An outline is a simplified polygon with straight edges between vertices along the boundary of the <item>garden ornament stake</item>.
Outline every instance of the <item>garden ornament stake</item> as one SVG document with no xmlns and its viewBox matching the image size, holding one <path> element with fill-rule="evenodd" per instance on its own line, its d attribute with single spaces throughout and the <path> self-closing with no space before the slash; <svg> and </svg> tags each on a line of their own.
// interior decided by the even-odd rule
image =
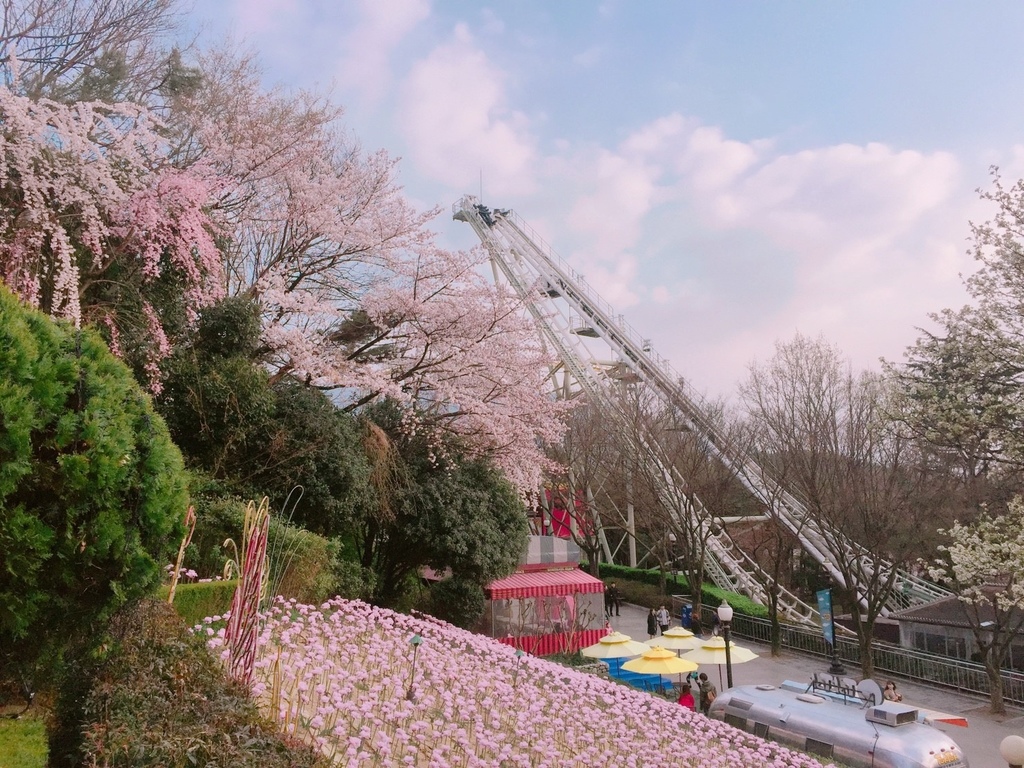
<svg viewBox="0 0 1024 768">
<path fill-rule="evenodd" d="M 521 659 L 524 654 L 524 651 L 518 648 L 515 654 L 516 659 L 516 663 L 513 674 L 513 687 L 516 688 L 517 687 L 518 675 L 520 669 L 521 663 Z"/>
<path fill-rule="evenodd" d="M 410 701 L 415 701 L 414 683 L 418 650 L 423 641 L 422 637 L 418 634 L 414 634 L 408 642 L 414 647 L 413 656 L 412 667 L 409 685 L 406 698 Z"/>
</svg>

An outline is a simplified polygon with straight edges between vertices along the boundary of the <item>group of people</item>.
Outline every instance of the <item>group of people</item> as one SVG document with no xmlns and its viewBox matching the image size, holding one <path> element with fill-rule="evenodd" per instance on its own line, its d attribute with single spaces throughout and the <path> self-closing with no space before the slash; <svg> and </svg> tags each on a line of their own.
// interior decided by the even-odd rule
<svg viewBox="0 0 1024 768">
<path fill-rule="evenodd" d="M 650 638 L 652 639 L 660 633 L 663 634 L 670 628 L 671 620 L 671 615 L 663 603 L 658 610 L 651 608 L 647 617 L 647 630 Z"/>
<path fill-rule="evenodd" d="M 679 704 L 693 711 L 699 706 L 700 710 L 704 715 L 708 715 L 711 704 L 717 696 L 717 689 L 710 681 L 706 673 L 691 672 L 686 677 L 683 684 L 681 693 L 678 699 Z M 696 684 L 698 694 L 696 700 L 691 687 Z"/>
<path fill-rule="evenodd" d="M 717 689 L 704 673 L 691 672 L 686 677 L 677 703 L 695 712 L 699 705 L 700 712 L 707 715 L 711 704 L 717 696 Z M 650 608 L 647 618 L 647 632 L 651 639 L 657 637 L 659 633 L 663 635 L 671 627 L 671 615 L 663 603 L 657 610 Z M 605 591 L 605 607 L 606 617 L 620 616 L 622 596 L 615 582 L 611 582 Z M 886 682 L 883 692 L 883 698 L 888 701 L 899 702 L 903 700 L 902 694 L 896 690 L 896 684 L 891 680 Z M 696 699 L 693 690 L 694 684 L 698 690 Z"/>
<path fill-rule="evenodd" d="M 622 594 L 613 580 L 607 587 L 604 592 L 605 612 L 606 618 L 609 619 L 613 616 L 620 616 L 621 612 Z"/>
</svg>

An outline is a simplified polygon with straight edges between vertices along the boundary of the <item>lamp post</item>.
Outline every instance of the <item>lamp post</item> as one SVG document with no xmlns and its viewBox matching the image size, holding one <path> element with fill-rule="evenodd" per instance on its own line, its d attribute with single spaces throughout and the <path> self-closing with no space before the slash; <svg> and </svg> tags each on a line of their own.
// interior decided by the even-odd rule
<svg viewBox="0 0 1024 768">
<path fill-rule="evenodd" d="M 517 684 L 518 675 L 521 663 L 521 659 L 524 654 L 524 651 L 518 648 L 515 654 L 516 660 L 516 664 L 514 669 L 513 680 L 513 687 L 516 688 Z"/>
<path fill-rule="evenodd" d="M 414 634 L 409 641 L 414 650 L 410 680 L 406 698 L 410 701 L 415 701 L 415 695 L 413 687 L 415 676 L 417 656 L 419 647 L 423 642 L 422 637 L 418 634 Z"/>
<path fill-rule="evenodd" d="M 1001 741 L 999 749 L 1001 755 L 1007 762 L 1010 768 L 1022 768 L 1024 765 L 1024 738 L 1018 735 L 1011 735 L 1006 737 Z"/>
<path fill-rule="evenodd" d="M 733 687 L 733 682 L 730 645 L 731 643 L 730 633 L 731 621 L 733 617 L 733 608 L 724 600 L 717 609 L 717 613 L 722 629 L 725 645 L 725 649 L 727 680 L 727 684 L 730 689 Z"/>
</svg>

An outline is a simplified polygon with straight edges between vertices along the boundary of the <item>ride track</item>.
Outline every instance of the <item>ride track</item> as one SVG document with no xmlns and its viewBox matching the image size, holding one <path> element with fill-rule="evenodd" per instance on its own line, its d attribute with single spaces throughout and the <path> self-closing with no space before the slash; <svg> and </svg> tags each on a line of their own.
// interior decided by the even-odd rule
<svg viewBox="0 0 1024 768">
<path fill-rule="evenodd" d="M 716 586 L 745 595 L 767 605 L 765 586 L 773 581 L 728 535 L 723 519 L 712 514 L 687 487 L 676 466 L 660 453 L 658 437 L 649 426 L 639 428 L 627 416 L 617 393 L 625 379 L 643 384 L 682 423 L 682 428 L 701 437 L 712 457 L 722 462 L 771 513 L 772 519 L 789 531 L 838 584 L 855 592 L 866 607 L 866 585 L 877 579 L 892 578 L 892 588 L 881 615 L 935 601 L 951 594 L 946 590 L 874 556 L 836 530 L 830 529 L 808 512 L 805 505 L 775 480 L 769 470 L 717 431 L 706 404 L 678 373 L 619 315 L 512 210 L 485 208 L 474 196 L 466 195 L 453 206 L 454 219 L 470 224 L 489 254 L 496 282 L 502 274 L 531 313 L 543 340 L 555 351 L 559 363 L 550 370 L 556 395 L 568 399 L 582 395 L 622 431 L 635 455 L 647 458 L 678 519 L 707 543 L 709 572 Z M 819 626 L 818 610 L 780 586 L 779 611 L 788 622 Z M 590 488 L 586 490 L 606 557 L 613 559 Z M 630 505 L 625 516 L 631 564 L 635 564 L 635 522 Z M 615 360 L 600 359 L 582 337 L 604 341 Z M 832 560 L 840 556 L 858 578 L 850 585 Z"/>
</svg>

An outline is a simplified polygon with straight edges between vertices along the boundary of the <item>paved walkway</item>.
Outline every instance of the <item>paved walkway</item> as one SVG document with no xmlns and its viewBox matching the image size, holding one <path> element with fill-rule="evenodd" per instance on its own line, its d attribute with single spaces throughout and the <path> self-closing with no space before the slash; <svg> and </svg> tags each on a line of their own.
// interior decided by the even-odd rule
<svg viewBox="0 0 1024 768">
<path fill-rule="evenodd" d="M 1024 736 L 1024 710 L 1010 708 L 1005 716 L 993 716 L 988 711 L 988 699 L 907 681 L 896 681 L 906 703 L 966 717 L 969 723 L 967 728 L 950 725 L 936 725 L 959 744 L 970 761 L 971 768 L 1007 768 L 999 753 L 999 745 L 1003 738 L 1012 734 Z M 776 685 L 786 680 L 809 683 L 813 673 L 827 673 L 828 661 L 784 650 L 780 657 L 772 658 L 768 647 L 736 637 L 733 641 L 758 653 L 760 658 L 743 664 L 733 665 L 733 681 L 735 685 L 745 685 L 767 683 Z M 647 609 L 629 604 L 623 604 L 620 617 L 611 617 L 612 628 L 641 641 L 647 640 L 646 621 Z M 718 687 L 717 670 L 701 670 L 707 672 Z M 851 677 L 859 679 L 859 669 L 848 668 Z"/>
</svg>

